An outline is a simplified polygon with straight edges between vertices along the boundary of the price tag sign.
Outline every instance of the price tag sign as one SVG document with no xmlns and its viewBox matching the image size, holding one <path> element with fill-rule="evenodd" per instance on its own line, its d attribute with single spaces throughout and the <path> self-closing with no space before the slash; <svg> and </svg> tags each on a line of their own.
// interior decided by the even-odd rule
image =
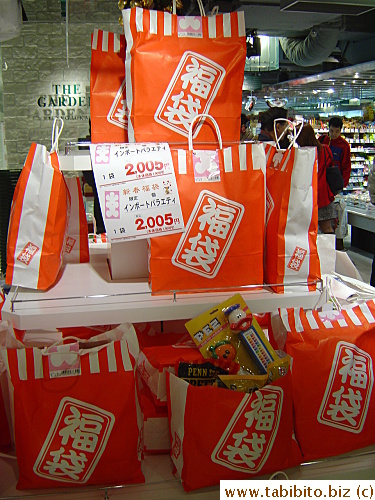
<svg viewBox="0 0 375 500">
<path fill-rule="evenodd" d="M 136 238 L 146 238 L 184 231 L 184 225 L 174 170 L 169 145 L 165 143 L 158 143 L 110 144 L 90 144 L 90 154 L 101 210 L 105 223 L 107 235 L 110 242 L 119 242 Z"/>
</svg>

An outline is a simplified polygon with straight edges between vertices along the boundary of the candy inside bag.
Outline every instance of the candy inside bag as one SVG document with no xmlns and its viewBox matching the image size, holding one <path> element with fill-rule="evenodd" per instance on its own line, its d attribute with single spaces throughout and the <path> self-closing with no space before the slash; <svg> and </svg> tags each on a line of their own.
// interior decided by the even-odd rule
<svg viewBox="0 0 375 500">
<path fill-rule="evenodd" d="M 202 386 L 213 385 L 216 381 L 219 375 L 228 373 L 226 370 L 220 367 L 216 360 L 203 360 L 200 362 L 196 361 L 192 363 L 180 361 L 176 365 L 175 372 L 177 376 L 195 386 Z"/>
<path fill-rule="evenodd" d="M 247 305 L 240 294 L 236 294 L 217 306 L 195 318 L 187 322 L 185 325 L 192 338 L 203 356 L 205 358 L 217 360 L 222 368 L 226 369 L 228 373 L 255 374 L 260 375 L 260 370 L 246 349 L 238 333 L 232 330 L 225 311 L 232 306 L 239 304 L 241 308 L 245 313 L 252 320 L 252 324 L 261 330 L 258 324 L 251 314 Z"/>
<path fill-rule="evenodd" d="M 218 378 L 216 384 L 219 387 L 227 388 L 233 390 L 241 392 L 250 393 L 256 390 L 260 389 L 266 385 L 268 381 L 268 375 L 218 375 Z"/>
<path fill-rule="evenodd" d="M 214 385 L 225 388 L 242 392 L 250 393 L 259 389 L 283 376 L 285 376 L 289 369 L 291 357 L 280 350 L 278 353 L 279 359 L 269 364 L 267 368 L 268 372 L 267 374 L 259 375 L 219 375 Z"/>
</svg>

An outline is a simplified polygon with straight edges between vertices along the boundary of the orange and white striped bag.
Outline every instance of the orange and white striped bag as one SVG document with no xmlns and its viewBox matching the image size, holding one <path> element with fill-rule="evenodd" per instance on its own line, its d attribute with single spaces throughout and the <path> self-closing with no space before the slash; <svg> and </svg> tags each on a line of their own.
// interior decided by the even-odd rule
<svg viewBox="0 0 375 500">
<path fill-rule="evenodd" d="M 63 175 L 60 170 L 58 157 L 56 151 L 49 153 L 44 145 L 32 143 L 14 192 L 9 223 L 7 245 L 7 260 L 6 281 L 7 285 L 17 285 L 29 288 L 45 290 L 55 283 L 59 271 L 62 264 L 65 238 L 70 202 L 68 190 Z"/>
<path fill-rule="evenodd" d="M 122 10 L 126 43 L 126 58 L 125 62 L 127 107 L 129 111 L 128 133 L 130 142 L 154 142 L 185 143 L 193 118 L 199 114 L 209 114 L 216 119 L 222 132 L 223 142 L 240 141 L 240 120 L 242 101 L 242 78 L 246 57 L 246 36 L 244 15 L 242 11 L 209 16 L 179 16 L 165 12 L 136 8 Z M 214 127 L 203 127 L 198 125 L 194 137 L 200 142 L 216 142 Z"/>
<path fill-rule="evenodd" d="M 283 285 L 294 284 L 292 290 L 307 291 L 316 289 L 316 283 L 320 276 L 320 266 L 316 242 L 318 226 L 317 189 L 317 167 L 316 148 L 305 147 L 301 148 L 292 147 L 287 150 L 279 150 L 274 145 L 265 145 L 267 161 L 266 176 L 266 208 L 265 269 L 265 283 L 273 285 L 273 290 L 279 294 L 289 289 Z"/>
<path fill-rule="evenodd" d="M 19 472 L 17 489 L 72 487 L 92 485 L 127 484 L 145 482 L 141 467 L 141 440 L 142 418 L 136 394 L 134 366 L 139 351 L 134 329 L 131 324 L 125 323 L 110 332 L 91 338 L 88 346 L 82 341 L 61 345 L 55 344 L 43 349 L 23 346 L 19 348 L 0 349 L 0 356 L 5 364 L 13 397 L 14 432 Z"/>
<path fill-rule="evenodd" d="M 73 177 L 65 176 L 65 181 L 70 194 L 71 204 L 70 212 L 66 236 L 64 258 L 64 262 L 78 263 L 89 262 L 88 226 L 86 216 L 84 205 L 80 178 L 77 176 Z"/>
<path fill-rule="evenodd" d="M 185 227 L 185 233 L 150 238 L 149 275 L 152 292 L 193 291 L 227 288 L 231 289 L 242 286 L 263 284 L 263 259 L 265 204 L 265 153 L 262 143 L 244 143 L 223 148 L 218 124 L 207 114 L 214 124 L 219 141 L 219 148 L 215 150 L 193 150 L 192 137 L 193 125 L 190 130 L 188 151 L 181 149 L 171 149 L 172 157 Z"/>
<path fill-rule="evenodd" d="M 375 416 L 374 378 L 373 363 L 375 356 L 375 300 L 370 300 L 348 309 L 318 311 L 295 308 L 279 310 L 279 314 L 287 333 L 285 350 L 293 358 L 292 371 L 292 382 L 295 417 L 295 432 L 305 460 L 313 460 L 344 453 L 375 444 L 374 422 Z"/>
<path fill-rule="evenodd" d="M 128 142 L 128 135 L 127 131 L 128 121 L 126 105 L 125 68 L 124 64 L 125 56 L 125 36 L 115 33 L 95 29 L 92 36 L 91 55 L 90 86 L 91 143 L 113 142 Z"/>
</svg>

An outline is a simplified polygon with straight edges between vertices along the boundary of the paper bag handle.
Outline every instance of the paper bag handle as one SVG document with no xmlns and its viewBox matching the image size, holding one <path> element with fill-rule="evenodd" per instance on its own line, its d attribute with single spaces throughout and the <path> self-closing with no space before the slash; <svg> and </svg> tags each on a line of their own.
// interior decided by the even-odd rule
<svg viewBox="0 0 375 500">
<path fill-rule="evenodd" d="M 193 119 L 190 125 L 188 138 L 189 150 L 192 151 L 193 149 L 193 137 L 192 139 L 194 124 L 196 120 L 200 121 L 207 118 L 210 119 L 214 126 L 217 134 L 220 150 L 223 147 L 221 134 L 220 129 L 216 121 L 211 115 L 207 114 L 197 114 Z"/>
<path fill-rule="evenodd" d="M 292 140 L 287 148 L 288 150 L 295 146 L 297 138 L 301 132 L 303 124 L 303 120 L 296 123 L 288 119 L 284 118 L 276 118 L 274 121 L 274 133 L 276 141 L 276 146 L 279 151 L 280 147 L 280 146 L 279 142 L 285 134 L 287 129 L 286 127 L 284 131 L 278 138 L 276 127 L 277 123 L 284 122 L 288 123 L 286 124 L 290 126 L 291 126 L 293 133 Z M 297 132 L 297 125 L 301 125 L 300 126 Z"/>
<path fill-rule="evenodd" d="M 50 153 L 57 152 L 58 152 L 58 144 L 59 138 L 62 132 L 64 124 L 64 122 L 62 118 L 55 118 L 53 122 L 51 138 L 51 148 Z M 58 120 L 59 121 L 59 125 L 57 125 Z"/>
</svg>

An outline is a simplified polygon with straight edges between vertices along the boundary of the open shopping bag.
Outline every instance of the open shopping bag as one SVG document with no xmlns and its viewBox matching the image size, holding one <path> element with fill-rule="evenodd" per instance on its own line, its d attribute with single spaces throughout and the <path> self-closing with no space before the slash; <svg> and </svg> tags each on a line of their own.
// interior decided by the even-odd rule
<svg viewBox="0 0 375 500">
<path fill-rule="evenodd" d="M 69 487 L 96 484 L 106 485 L 144 482 L 144 478 L 141 470 L 140 441 L 142 421 L 137 402 L 135 386 L 135 361 L 138 355 L 138 344 L 133 326 L 126 323 L 87 341 L 78 340 L 73 343 L 60 345 L 56 344 L 42 349 L 20 345 L 16 348 L 0 348 L 0 355 L 6 368 L 13 397 L 14 431 L 19 472 L 18 489 Z"/>
<path fill-rule="evenodd" d="M 195 387 L 171 374 L 167 373 L 168 387 L 168 402 L 171 437 L 171 455 L 175 474 L 181 479 L 184 489 L 188 491 L 218 484 L 222 480 L 248 480 L 254 477 L 295 466 L 301 463 L 302 456 L 293 434 L 293 410 L 290 372 L 283 377 L 250 394 L 211 386 Z"/>
<path fill-rule="evenodd" d="M 126 58 L 125 62 L 127 107 L 129 111 L 128 133 L 130 142 L 152 142 L 156 140 L 163 142 L 183 142 L 188 136 L 190 126 L 194 117 L 199 114 L 209 114 L 216 119 L 221 129 L 224 142 L 238 141 L 240 137 L 240 122 L 242 95 L 242 79 L 238 76 L 243 74 L 246 57 L 246 37 L 244 13 L 240 11 L 222 14 L 206 16 L 200 1 L 201 16 L 179 16 L 166 12 L 136 8 L 122 10 L 126 43 Z M 195 132 L 194 138 L 201 142 L 216 142 L 215 130 L 212 126 L 202 127 L 200 123 Z"/>
<path fill-rule="evenodd" d="M 282 324 L 286 331 L 286 342 L 285 351 L 293 358 L 292 373 L 293 399 L 295 411 L 295 427 L 296 437 L 306 460 L 312 460 L 349 452 L 375 443 L 373 424 L 375 416 L 375 401 L 373 393 L 374 378 L 373 361 L 375 354 L 375 299 L 354 306 L 340 309 L 324 308 L 320 310 L 282 309 L 279 313 Z"/>
<path fill-rule="evenodd" d="M 265 152 L 262 144 L 241 143 L 223 149 L 220 131 L 217 122 L 207 114 L 202 117 L 211 120 L 214 125 L 219 142 L 219 149 L 209 151 L 193 149 L 193 129 L 195 121 L 202 119 L 199 114 L 192 123 L 189 132 L 189 150 L 171 149 L 172 158 L 175 171 L 185 228 L 184 234 L 173 234 L 150 239 L 149 273 L 152 292 L 165 292 L 230 288 L 249 285 L 263 285 L 263 248 L 265 205 Z"/>
<path fill-rule="evenodd" d="M 317 157 L 316 148 L 310 147 L 296 148 L 295 143 L 298 132 L 296 125 L 288 121 L 293 131 L 291 146 L 286 150 L 279 149 L 278 145 L 265 144 L 267 161 L 266 176 L 267 191 L 266 198 L 267 207 L 266 222 L 265 253 L 265 283 L 274 284 L 273 290 L 279 294 L 289 289 L 284 285 L 294 284 L 293 290 L 297 289 L 303 291 L 315 290 L 317 281 L 320 277 L 320 267 L 316 241 L 318 226 L 317 187 Z M 294 285 L 299 282 L 299 286 Z"/>
<path fill-rule="evenodd" d="M 53 124 L 51 153 L 43 145 L 32 143 L 15 189 L 12 203 L 8 230 L 6 284 L 11 285 L 17 285 L 30 288 L 45 290 L 54 284 L 62 263 L 70 202 L 68 190 L 63 175 L 60 170 L 57 152 L 58 138 L 62 129 L 62 119 L 60 131 L 56 132 L 56 119 Z"/>
<path fill-rule="evenodd" d="M 96 29 L 92 35 L 91 52 L 90 83 L 90 106 L 91 128 L 91 143 L 116 142 L 128 142 L 127 125 L 128 121 L 126 103 L 125 70 L 125 35 Z"/>
</svg>

